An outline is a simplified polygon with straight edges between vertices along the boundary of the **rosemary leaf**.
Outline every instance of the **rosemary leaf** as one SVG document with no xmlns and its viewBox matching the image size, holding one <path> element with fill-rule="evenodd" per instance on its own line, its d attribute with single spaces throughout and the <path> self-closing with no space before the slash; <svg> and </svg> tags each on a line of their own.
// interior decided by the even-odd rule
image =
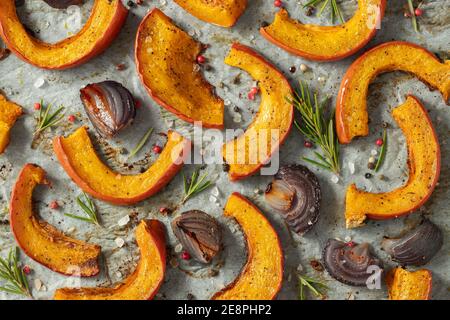
<svg viewBox="0 0 450 320">
<path fill-rule="evenodd" d="M 419 31 L 417 20 L 415 13 L 414 5 L 413 4 L 412 0 L 408 0 L 408 7 L 410 12 L 412 24 L 415 31 L 416 32 L 418 33 Z"/>
<path fill-rule="evenodd" d="M 6 292 L 12 294 L 22 295 L 25 296 L 32 297 L 29 287 L 29 284 L 25 272 L 21 268 L 19 264 L 19 251 L 17 247 L 11 249 L 8 255 L 7 259 L 0 257 L 0 280 L 7 282 L 2 286 L 0 286 L 0 291 Z"/>
<path fill-rule="evenodd" d="M 328 287 L 322 282 L 306 276 L 298 275 L 299 281 L 299 300 L 307 300 L 306 296 L 305 291 L 306 288 L 313 293 L 314 296 L 318 298 L 322 298 L 325 296 L 323 291 L 328 289 Z"/>
<path fill-rule="evenodd" d="M 49 104 L 45 106 L 42 99 L 41 102 L 41 108 L 39 112 L 37 127 L 34 133 L 35 137 L 47 129 L 55 126 L 64 119 L 64 106 L 60 106 L 56 111 L 51 113 L 52 106 L 53 105 Z"/>
<path fill-rule="evenodd" d="M 135 156 L 143 147 L 147 142 L 151 135 L 153 131 L 153 128 L 150 128 L 141 139 L 134 149 L 131 152 L 128 158 L 131 158 Z"/>
<path fill-rule="evenodd" d="M 387 131 L 386 128 L 383 132 L 383 143 L 381 147 L 380 154 L 375 167 L 375 172 L 378 172 L 379 169 L 383 163 L 385 158 L 387 145 Z"/>
<path fill-rule="evenodd" d="M 302 122 L 294 122 L 295 127 L 305 136 L 305 138 L 321 148 L 322 153 L 314 152 L 316 159 L 302 158 L 307 162 L 328 170 L 338 175 L 340 171 L 340 165 L 339 156 L 340 152 L 339 145 L 335 132 L 334 117 L 334 112 L 327 118 L 325 115 L 325 104 L 327 100 L 319 104 L 317 92 L 311 97 L 308 86 L 300 81 L 300 90 L 293 95 L 295 96 L 286 99 L 293 104 L 300 113 Z"/>
<path fill-rule="evenodd" d="M 82 216 L 69 213 L 64 214 L 65 216 L 83 221 L 100 226 L 97 215 L 97 211 L 95 205 L 92 200 L 88 197 L 86 193 L 83 192 L 83 194 L 77 197 L 76 201 L 79 206 L 82 210 L 86 216 Z M 83 200 L 84 197 L 84 202 Z"/>
<path fill-rule="evenodd" d="M 339 5 L 338 5 L 336 0 L 311 0 L 309 1 L 303 5 L 304 8 L 309 7 L 314 7 L 314 8 L 320 4 L 321 2 L 321 5 L 317 15 L 320 16 L 324 11 L 328 6 L 330 9 L 330 15 L 332 23 L 336 22 L 335 21 L 335 17 L 338 17 L 341 23 L 345 23 L 345 19 L 344 19 L 341 11 Z"/>
<path fill-rule="evenodd" d="M 205 174 L 199 178 L 199 169 L 196 169 L 189 180 L 183 175 L 184 192 L 185 194 L 183 199 L 182 200 L 182 204 L 186 202 L 187 200 L 203 191 L 208 188 L 212 185 L 212 182 L 208 180 L 204 182 L 205 179 L 207 178 L 208 174 Z"/>
</svg>

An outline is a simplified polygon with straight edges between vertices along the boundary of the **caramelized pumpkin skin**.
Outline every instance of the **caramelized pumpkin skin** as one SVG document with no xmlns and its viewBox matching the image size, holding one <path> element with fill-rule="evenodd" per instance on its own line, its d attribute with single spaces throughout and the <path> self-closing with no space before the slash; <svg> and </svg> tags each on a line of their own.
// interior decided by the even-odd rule
<svg viewBox="0 0 450 320">
<path fill-rule="evenodd" d="M 229 198 L 225 207 L 224 216 L 235 219 L 242 229 L 247 241 L 247 261 L 243 269 L 237 279 L 222 290 L 213 296 L 212 300 L 269 300 L 274 299 L 281 288 L 283 278 L 284 258 L 280 241 L 276 232 L 270 223 L 260 211 L 248 200 L 239 193 L 233 193 Z"/>
<path fill-rule="evenodd" d="M 56 290 L 54 298 L 57 300 L 150 300 L 155 296 L 164 280 L 166 265 L 166 249 L 164 229 L 162 223 L 157 220 L 142 220 L 136 230 L 136 239 L 140 252 L 140 259 L 136 269 L 124 282 L 112 288 L 63 288 Z"/>
<path fill-rule="evenodd" d="M 13 189 L 11 198 L 10 209 L 10 225 L 17 242 L 24 252 L 31 258 L 52 270 L 67 275 L 76 275 L 84 277 L 96 276 L 99 272 L 98 260 L 100 253 L 100 246 L 89 244 L 66 236 L 58 230 L 44 221 L 37 218 L 33 212 L 32 195 L 33 191 L 37 185 L 44 184 L 49 184 L 45 178 L 45 171 L 41 168 L 32 164 L 26 164 L 22 170 Z"/>
<path fill-rule="evenodd" d="M 245 70 L 257 81 L 261 94 L 261 101 L 258 112 L 253 121 L 242 135 L 228 142 L 223 146 L 222 153 L 224 160 L 230 165 L 229 174 L 230 180 L 237 180 L 245 178 L 257 172 L 263 165 L 269 161 L 273 153 L 277 151 L 288 135 L 292 125 L 294 108 L 286 99 L 293 96 L 293 92 L 289 83 L 282 73 L 251 48 L 235 43 L 232 47 L 230 53 L 225 59 L 226 64 Z"/>
<path fill-rule="evenodd" d="M 438 180 L 440 172 L 440 148 L 436 133 L 426 111 L 419 101 L 414 96 L 408 96 L 406 102 L 392 111 L 392 115 L 405 135 L 408 152 L 409 179 L 404 186 L 386 193 L 371 193 L 360 190 L 353 184 L 348 188 L 346 196 L 346 223 L 348 228 L 360 226 L 366 218 L 380 220 L 393 218 L 410 213 L 423 205 L 431 195 Z"/>
<path fill-rule="evenodd" d="M 232 27 L 245 10 L 247 5 L 247 0 L 217 0 L 213 1 L 209 0 L 175 0 L 176 3 L 191 14 L 199 19 L 209 23 L 224 27 Z"/>
<path fill-rule="evenodd" d="M 340 143 L 350 143 L 353 138 L 359 136 L 365 136 L 369 133 L 368 122 L 368 116 L 366 102 L 369 85 L 376 76 L 382 73 L 394 71 L 404 71 L 415 75 L 430 86 L 439 90 L 447 103 L 450 96 L 450 61 L 442 63 L 430 52 L 423 48 L 414 44 L 405 42 L 395 41 L 382 44 L 370 50 L 357 59 L 348 69 L 342 81 L 337 99 L 336 114 L 336 129 Z"/>
<path fill-rule="evenodd" d="M 149 12 L 140 24 L 136 40 L 136 66 L 142 82 L 150 95 L 157 103 L 187 122 L 201 122 L 203 127 L 214 128 L 223 128 L 224 102 L 214 94 L 213 87 L 204 79 L 196 65 L 196 59 L 202 50 L 202 45 L 190 37 L 186 32 L 174 25 L 170 18 L 156 8 Z"/>
<path fill-rule="evenodd" d="M 53 144 L 55 153 L 60 163 L 71 178 L 80 188 L 94 197 L 114 204 L 123 205 L 134 204 L 151 196 L 163 188 L 177 173 L 183 165 L 185 157 L 190 154 L 191 142 L 174 131 L 169 131 L 167 144 L 156 161 L 144 173 L 135 175 L 123 175 L 113 171 L 103 163 L 96 153 L 91 141 L 86 127 L 81 127 L 67 138 L 57 137 Z"/>
<path fill-rule="evenodd" d="M 0 3 L 0 34 L 10 50 L 23 60 L 38 67 L 48 69 L 65 69 L 74 67 L 84 63 L 104 51 L 116 37 L 126 20 L 129 11 L 122 4 L 121 0 L 95 0 L 94 6 L 90 17 L 80 32 L 73 36 L 54 44 L 45 43 L 29 35 L 17 16 L 16 9 L 15 0 L 2 0 Z"/>
<path fill-rule="evenodd" d="M 335 26 L 320 26 L 300 23 L 300 22 L 290 18 L 288 12 L 284 9 L 278 11 L 272 24 L 266 27 L 260 29 L 261 34 L 269 41 L 291 53 L 305 58 L 310 60 L 325 61 L 334 61 L 342 59 L 355 53 L 367 44 L 375 35 L 377 28 L 377 22 L 381 21 L 386 7 L 386 0 L 358 0 L 358 9 L 352 18 L 343 24 Z"/>
<path fill-rule="evenodd" d="M 389 291 L 389 300 L 429 300 L 430 298 L 432 286 L 432 274 L 429 270 L 423 269 L 414 272 L 410 272 L 402 268 L 393 268 L 387 275 L 386 279 Z"/>
<path fill-rule="evenodd" d="M 23 113 L 23 111 L 21 107 L 14 103 L 6 100 L 4 96 L 0 94 L 0 154 L 2 154 L 5 150 L 9 144 L 10 140 L 10 131 L 14 125 L 16 121 Z"/>
</svg>

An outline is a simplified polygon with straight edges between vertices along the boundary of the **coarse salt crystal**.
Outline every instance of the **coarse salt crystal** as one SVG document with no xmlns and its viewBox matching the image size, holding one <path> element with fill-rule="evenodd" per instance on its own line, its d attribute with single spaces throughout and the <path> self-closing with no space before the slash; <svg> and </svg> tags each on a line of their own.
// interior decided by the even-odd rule
<svg viewBox="0 0 450 320">
<path fill-rule="evenodd" d="M 211 191 L 211 195 L 216 196 L 214 197 L 218 197 L 220 194 L 220 192 L 217 186 L 216 186 L 212 188 Z"/>
<path fill-rule="evenodd" d="M 300 263 L 297 267 L 297 271 L 300 272 L 302 272 L 304 269 L 302 265 Z"/>
<path fill-rule="evenodd" d="M 75 227 L 71 227 L 67 230 L 68 233 L 72 233 L 77 229 Z"/>
<path fill-rule="evenodd" d="M 36 290 L 40 291 L 43 285 L 42 281 L 39 279 L 34 279 L 34 285 L 36 289 Z"/>
<path fill-rule="evenodd" d="M 188 31 L 188 35 L 192 37 L 193 36 L 195 35 L 195 30 L 191 29 Z"/>
<path fill-rule="evenodd" d="M 236 123 L 240 123 L 242 121 L 242 117 L 240 113 L 235 113 L 233 117 L 233 121 Z"/>
<path fill-rule="evenodd" d="M 210 195 L 209 200 L 209 201 L 214 203 L 218 200 L 217 199 L 214 195 Z"/>
<path fill-rule="evenodd" d="M 118 270 L 115 274 L 117 278 L 121 278 L 122 277 L 122 273 L 119 271 Z"/>
<path fill-rule="evenodd" d="M 374 156 L 375 156 L 379 153 L 378 152 L 376 149 L 372 149 L 371 151 L 371 155 Z"/>
<path fill-rule="evenodd" d="M 181 252 L 183 248 L 182 244 L 177 244 L 174 249 L 176 253 L 180 253 Z"/>
<path fill-rule="evenodd" d="M 123 238 L 119 237 L 114 240 L 117 246 L 118 247 L 120 248 L 124 246 L 125 242 Z"/>
<path fill-rule="evenodd" d="M 304 64 L 302 64 L 300 65 L 300 69 L 303 73 L 304 72 L 309 69 L 308 68 L 305 64 Z"/>
<path fill-rule="evenodd" d="M 117 222 L 119 226 L 124 226 L 128 224 L 130 220 L 130 217 L 127 215 L 118 220 L 118 222 Z"/>
<path fill-rule="evenodd" d="M 346 236 L 344 239 L 345 242 L 349 242 L 353 239 L 349 236 Z"/>
<path fill-rule="evenodd" d="M 36 88 L 40 88 L 44 86 L 46 82 L 45 78 L 41 77 L 40 77 L 36 79 L 34 83 L 34 87 Z"/>
<path fill-rule="evenodd" d="M 353 162 L 348 162 L 348 166 L 349 168 L 350 174 L 354 174 L 355 172 L 355 163 Z"/>
<path fill-rule="evenodd" d="M 167 3 L 167 1 L 165 0 L 160 0 L 160 4 L 161 6 L 165 6 Z"/>
<path fill-rule="evenodd" d="M 331 178 L 331 181 L 336 184 L 339 182 L 339 177 L 337 175 L 333 175 Z"/>
<path fill-rule="evenodd" d="M 229 99 L 225 99 L 224 101 L 224 105 L 227 106 L 231 105 L 231 101 Z"/>
<path fill-rule="evenodd" d="M 368 161 L 370 163 L 375 163 L 375 157 L 371 156 Z"/>
</svg>

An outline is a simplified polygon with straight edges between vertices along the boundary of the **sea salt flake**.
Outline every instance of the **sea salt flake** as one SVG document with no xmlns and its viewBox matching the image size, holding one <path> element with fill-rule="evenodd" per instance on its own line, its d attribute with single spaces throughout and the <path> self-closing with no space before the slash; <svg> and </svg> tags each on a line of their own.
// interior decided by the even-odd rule
<svg viewBox="0 0 450 320">
<path fill-rule="evenodd" d="M 125 242 L 123 238 L 119 237 L 114 240 L 117 246 L 118 247 L 120 248 L 124 246 Z"/>
<path fill-rule="evenodd" d="M 36 289 L 36 290 L 40 291 L 43 285 L 42 281 L 39 279 L 34 279 L 34 286 Z"/>
<path fill-rule="evenodd" d="M 45 78 L 41 77 L 40 77 L 36 79 L 34 83 L 34 87 L 37 88 L 41 88 L 45 85 L 46 81 Z"/>
<path fill-rule="evenodd" d="M 124 226 L 128 224 L 130 220 L 130 217 L 127 215 L 118 220 L 117 224 L 120 226 Z"/>
<path fill-rule="evenodd" d="M 177 244 L 174 249 L 176 253 L 180 253 L 181 252 L 183 248 L 182 244 Z"/>
<path fill-rule="evenodd" d="M 67 230 L 68 233 L 72 233 L 77 229 L 75 227 L 71 227 Z"/>
<path fill-rule="evenodd" d="M 353 162 L 348 162 L 348 166 L 349 168 L 350 174 L 354 174 L 355 172 L 355 163 Z"/>
<path fill-rule="evenodd" d="M 236 123 L 240 123 L 242 120 L 242 115 L 239 113 L 235 113 L 233 117 L 233 121 Z"/>
<path fill-rule="evenodd" d="M 167 1 L 165 0 L 160 0 L 159 2 L 161 6 L 165 6 L 167 3 Z"/>
<path fill-rule="evenodd" d="M 229 99 L 225 99 L 224 101 L 224 105 L 227 106 L 231 105 L 231 101 Z"/>
<path fill-rule="evenodd" d="M 214 195 L 210 195 L 209 200 L 209 201 L 214 203 L 218 200 L 217 199 Z"/>
<path fill-rule="evenodd" d="M 302 272 L 304 269 L 302 265 L 300 263 L 297 267 L 297 271 L 300 272 Z"/>
<path fill-rule="evenodd" d="M 188 35 L 192 37 L 195 35 L 195 30 L 194 29 L 190 29 L 189 31 L 188 29 Z"/>
<path fill-rule="evenodd" d="M 218 197 L 220 194 L 220 192 L 217 186 L 214 186 L 211 190 L 211 195 L 212 195 L 216 197 Z"/>
</svg>

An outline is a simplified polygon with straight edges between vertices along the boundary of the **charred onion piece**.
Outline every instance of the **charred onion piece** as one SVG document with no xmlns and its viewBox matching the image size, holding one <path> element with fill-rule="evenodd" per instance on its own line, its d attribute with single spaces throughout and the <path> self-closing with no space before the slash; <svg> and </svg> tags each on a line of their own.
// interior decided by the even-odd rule
<svg viewBox="0 0 450 320">
<path fill-rule="evenodd" d="M 117 134 L 117 132 L 129 125 L 134 120 L 136 113 L 135 102 L 133 97 L 129 90 L 124 87 L 119 83 L 114 81 L 105 81 L 97 83 L 91 84 L 80 90 L 80 96 L 85 108 L 87 115 L 100 134 L 105 137 L 110 138 Z"/>
<path fill-rule="evenodd" d="M 209 263 L 212 259 L 219 251 L 221 247 L 221 234 L 218 222 L 212 217 L 204 212 L 197 210 L 193 210 L 184 213 L 172 221 L 172 228 L 175 235 L 184 247 L 195 260 L 204 263 Z"/>
<path fill-rule="evenodd" d="M 290 165 L 281 167 L 271 183 L 268 186 L 265 193 L 265 198 L 269 205 L 280 212 L 290 227 L 298 234 L 303 234 L 310 230 L 317 221 L 319 215 L 321 199 L 321 190 L 319 182 L 316 176 L 306 167 L 299 165 Z"/>
<path fill-rule="evenodd" d="M 54 8 L 61 9 L 65 9 L 72 5 L 82 5 L 84 0 L 44 0 L 48 5 Z"/>
<path fill-rule="evenodd" d="M 429 219 L 424 219 L 418 226 L 400 238 L 385 238 L 382 242 L 381 246 L 387 253 L 391 255 L 393 259 L 404 265 L 422 266 L 429 262 L 435 254 L 439 251 L 443 244 L 443 238 L 442 231 L 433 223 Z"/>
<path fill-rule="evenodd" d="M 366 286 L 366 283 L 371 274 L 369 267 L 375 265 L 382 269 L 382 262 L 371 254 L 368 243 L 357 244 L 351 243 L 347 243 L 333 239 L 329 239 L 322 253 L 323 264 L 330 275 L 335 279 L 345 284 L 356 286 Z"/>
</svg>

